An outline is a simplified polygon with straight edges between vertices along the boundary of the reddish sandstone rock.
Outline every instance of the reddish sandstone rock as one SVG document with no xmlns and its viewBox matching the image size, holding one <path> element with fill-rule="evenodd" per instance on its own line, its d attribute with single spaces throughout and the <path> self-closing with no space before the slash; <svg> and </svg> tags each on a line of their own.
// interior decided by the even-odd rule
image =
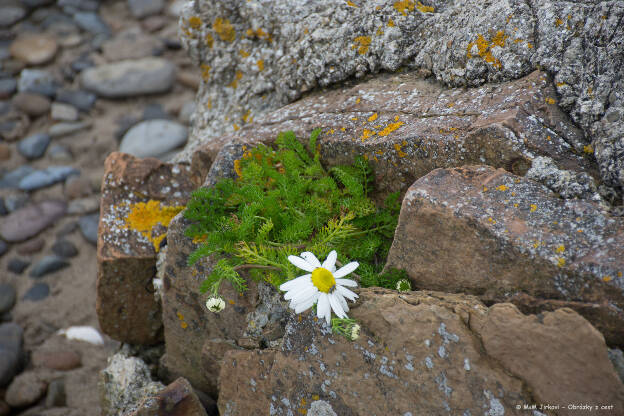
<svg viewBox="0 0 624 416">
<path fill-rule="evenodd" d="M 31 358 L 32 364 L 36 367 L 44 367 L 50 369 L 64 371 L 70 370 L 82 366 L 80 354 L 73 351 L 62 351 L 38 350 L 33 353 Z"/>
<path fill-rule="evenodd" d="M 597 176 L 596 163 L 582 156 L 586 141 L 582 133 L 551 99 L 557 95 L 545 73 L 536 71 L 523 78 L 499 84 L 467 89 L 444 89 L 437 83 L 419 78 L 414 74 L 380 76 L 368 81 L 329 91 L 318 92 L 273 112 L 232 134 L 213 139 L 185 152 L 195 157 L 199 151 L 215 159 L 220 149 L 227 143 L 238 143 L 238 148 L 257 142 L 272 143 L 281 131 L 293 130 L 301 141 L 306 143 L 312 130 L 320 127 L 323 133 L 319 139 L 322 161 L 329 165 L 350 163 L 356 155 L 364 155 L 371 161 L 376 177 L 376 185 L 385 192 L 407 189 L 416 179 L 437 168 L 481 163 L 504 169 L 523 176 L 531 166 L 531 160 L 537 156 L 550 156 L 559 168 Z"/>
<path fill-rule="evenodd" d="M 263 283 L 248 282 L 248 289 L 241 295 L 233 289 L 229 282 L 224 282 L 220 289 L 220 294 L 226 302 L 226 308 L 217 314 L 208 311 L 205 304 L 210 294 L 200 294 L 199 286 L 212 267 L 211 259 L 205 259 L 189 267 L 187 263 L 188 255 L 199 245 L 183 234 L 189 222 L 180 214 L 173 219 L 168 231 L 168 248 L 164 268 L 163 289 L 163 317 L 166 354 L 163 361 L 168 370 L 175 376 L 182 376 L 189 380 L 194 387 L 216 398 L 217 394 L 218 376 L 223 356 L 229 350 L 272 343 L 283 334 L 283 321 L 284 310 L 280 300 L 280 296 L 273 287 Z"/>
<path fill-rule="evenodd" d="M 359 290 L 360 297 L 350 313 L 362 326 L 361 337 L 352 343 L 334 334 L 325 324 L 317 322 L 309 312 L 290 318 L 281 349 L 260 351 L 230 351 L 225 354 L 219 379 L 219 409 L 222 414 L 234 415 L 271 414 L 310 414 L 311 408 L 323 408 L 338 415 L 378 414 L 382 415 L 488 414 L 523 415 L 527 410 L 517 410 L 517 405 L 537 403 L 579 403 L 592 402 L 613 404 L 616 409 L 624 409 L 624 388 L 608 359 L 604 339 L 587 321 L 568 308 L 546 313 L 541 317 L 523 315 L 511 304 L 502 304 L 487 308 L 473 296 L 435 292 L 411 292 L 402 294 L 379 288 Z M 572 415 L 577 413 L 563 409 L 556 414 Z"/>
<path fill-rule="evenodd" d="M 207 414 L 189 382 L 183 378 L 178 378 L 155 396 L 147 397 L 139 404 L 139 408 L 128 416 L 207 416 Z"/>
<path fill-rule="evenodd" d="M 543 186 L 500 169 L 484 166 L 469 166 L 461 168 L 436 170 L 415 182 L 406 193 L 392 247 L 389 253 L 387 266 L 406 270 L 417 288 L 474 294 L 487 302 L 512 301 L 527 313 L 567 306 L 582 314 L 600 330 L 610 344 L 624 345 L 624 296 L 623 287 L 624 257 L 621 250 L 624 245 L 624 222 L 621 218 L 608 216 L 596 204 L 579 200 L 563 200 Z"/>
<path fill-rule="evenodd" d="M 155 272 L 156 254 L 164 240 L 169 222 L 173 216 L 183 208 L 191 192 L 197 186 L 191 179 L 189 166 L 182 164 L 166 164 L 152 158 L 140 159 L 121 153 L 112 153 L 105 162 L 105 172 L 102 188 L 101 211 L 98 238 L 97 312 L 102 330 L 113 339 L 133 344 L 153 344 L 162 340 L 162 324 L 160 303 L 154 296 L 152 282 Z"/>
</svg>

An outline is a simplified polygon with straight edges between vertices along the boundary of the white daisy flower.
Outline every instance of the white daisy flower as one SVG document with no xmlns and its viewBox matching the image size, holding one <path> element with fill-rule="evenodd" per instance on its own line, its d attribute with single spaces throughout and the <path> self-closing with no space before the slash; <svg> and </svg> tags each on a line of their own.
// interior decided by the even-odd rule
<svg viewBox="0 0 624 416">
<path fill-rule="evenodd" d="M 287 292 L 283 298 L 290 301 L 290 306 L 296 313 L 300 313 L 317 304 L 317 315 L 319 319 L 325 318 L 328 324 L 330 323 L 332 309 L 339 318 L 346 318 L 349 308 L 345 298 L 354 301 L 359 296 L 344 286 L 356 287 L 357 283 L 352 280 L 342 278 L 353 271 L 360 265 L 356 262 L 351 262 L 337 270 L 335 266 L 338 253 L 334 250 L 329 253 L 325 261 L 321 264 L 314 254 L 310 252 L 303 252 L 300 257 L 291 255 L 287 259 L 294 265 L 310 273 L 300 276 L 281 285 L 280 289 Z"/>
<path fill-rule="evenodd" d="M 360 325 L 359 324 L 355 324 L 351 327 L 350 332 L 350 336 L 351 340 L 355 340 L 359 338 L 360 329 L 361 329 Z"/>
<path fill-rule="evenodd" d="M 207 309 L 213 313 L 217 313 L 221 311 L 225 308 L 225 303 L 223 299 L 216 297 L 212 297 L 207 300 L 206 305 Z"/>
</svg>

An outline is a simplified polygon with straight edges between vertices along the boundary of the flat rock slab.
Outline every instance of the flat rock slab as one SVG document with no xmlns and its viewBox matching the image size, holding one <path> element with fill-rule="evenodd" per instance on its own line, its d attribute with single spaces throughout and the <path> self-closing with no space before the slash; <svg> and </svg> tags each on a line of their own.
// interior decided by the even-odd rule
<svg viewBox="0 0 624 416">
<path fill-rule="evenodd" d="M 590 320 L 604 335 L 610 344 L 624 345 L 624 315 L 621 310 L 624 306 L 624 255 L 624 222 L 622 218 L 608 216 L 596 204 L 579 200 L 562 200 L 540 184 L 488 166 L 468 166 L 461 168 L 436 170 L 415 182 L 408 190 L 404 199 L 394 240 L 388 256 L 387 266 L 406 270 L 416 288 L 476 294 L 486 302 L 510 301 L 530 311 L 536 311 L 541 302 L 547 310 L 565 306 L 573 308 Z"/>
<path fill-rule="evenodd" d="M 219 379 L 219 409 L 221 414 L 241 415 L 262 414 L 281 415 L 310 413 L 310 408 L 325 408 L 328 414 L 345 415 L 424 415 L 451 414 L 522 415 L 527 413 L 517 405 L 537 403 L 608 403 L 619 409 L 624 409 L 624 388 L 607 356 L 607 349 L 601 334 L 579 315 L 568 309 L 545 313 L 542 318 L 523 315 L 512 304 L 500 304 L 487 308 L 473 296 L 448 294 L 437 292 L 412 292 L 401 294 L 383 289 L 360 289 L 360 297 L 349 314 L 362 325 L 360 338 L 352 342 L 332 333 L 329 326 L 315 320 L 310 312 L 289 319 L 281 350 L 231 351 L 225 353 Z M 557 415 L 575 415 L 575 411 L 559 409 Z"/>
<path fill-rule="evenodd" d="M 375 173 L 377 186 L 385 191 L 405 190 L 418 178 L 437 168 L 482 163 L 504 168 L 519 175 L 526 174 L 535 156 L 549 156 L 559 168 L 576 172 L 585 171 L 597 177 L 597 166 L 583 153 L 584 135 L 557 106 L 548 102 L 556 96 L 554 88 L 544 73 L 536 71 L 525 77 L 511 82 L 468 89 L 443 89 L 438 83 L 409 75 L 382 76 L 353 86 L 315 94 L 273 112 L 234 134 L 221 137 L 200 148 L 215 157 L 218 150 L 226 143 L 233 140 L 246 144 L 258 142 L 272 142 L 281 131 L 294 130 L 299 139 L 306 143 L 312 130 L 317 127 L 323 129 L 319 141 L 322 160 L 329 165 L 350 163 L 356 155 L 364 155 L 371 163 Z"/>
<path fill-rule="evenodd" d="M 99 96 L 107 98 L 119 98 L 166 92 L 172 87 L 175 80 L 175 68 L 174 64 L 164 59 L 151 57 L 134 60 L 125 60 L 110 64 L 102 65 L 84 70 L 81 74 L 81 83 L 83 87 L 95 93 Z"/>
<path fill-rule="evenodd" d="M 186 142 L 188 135 L 186 126 L 173 121 L 161 119 L 154 119 L 141 122 L 130 128 L 121 141 L 119 151 L 138 157 L 161 157 L 167 153 L 180 146 Z"/>
<path fill-rule="evenodd" d="M 129 416 L 160 416 L 169 415 L 173 416 L 177 415 L 192 416 L 207 416 L 207 413 L 188 380 L 180 377 L 163 389 L 157 395 L 145 398 L 139 405 L 137 410 L 129 414 Z M 166 409 L 165 413 L 162 409 Z"/>
<path fill-rule="evenodd" d="M 184 206 L 191 192 L 196 186 L 189 173 L 190 167 L 183 165 L 164 164 L 155 159 L 139 159 L 127 154 L 114 152 L 106 160 L 102 191 L 97 253 L 98 271 L 96 308 L 102 330 L 113 339 L 133 344 L 154 344 L 162 339 L 161 308 L 153 293 L 152 280 L 155 274 L 156 254 L 164 240 L 169 222 Z"/>
<path fill-rule="evenodd" d="M 24 241 L 36 235 L 44 229 L 51 225 L 65 214 L 66 210 L 66 203 L 59 201 L 44 201 L 39 203 L 27 206 L 19 209 L 2 218 L 0 225 L 0 235 L 5 241 L 13 243 Z"/>
</svg>

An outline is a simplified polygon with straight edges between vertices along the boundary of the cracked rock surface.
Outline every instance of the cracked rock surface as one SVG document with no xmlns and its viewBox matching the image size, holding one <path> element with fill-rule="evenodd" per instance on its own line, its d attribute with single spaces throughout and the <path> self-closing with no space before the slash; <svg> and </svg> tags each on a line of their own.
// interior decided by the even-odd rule
<svg viewBox="0 0 624 416">
<path fill-rule="evenodd" d="M 273 110 L 297 99 L 309 90 L 383 71 L 412 70 L 434 77 L 447 86 L 478 86 L 488 82 L 500 82 L 520 78 L 541 67 L 554 79 L 558 97 L 547 97 L 548 103 L 557 98 L 559 104 L 583 130 L 599 165 L 602 180 L 620 193 L 624 182 L 624 140 L 621 113 L 623 102 L 624 1 L 517 1 L 503 0 L 448 2 L 435 0 L 420 2 L 409 0 L 393 2 L 371 1 L 313 0 L 294 6 L 287 0 L 192 1 L 188 1 L 182 13 L 180 31 L 183 44 L 202 73 L 203 79 L 197 101 L 196 124 L 191 142 L 207 142 L 231 132 Z"/>
<path fill-rule="evenodd" d="M 268 351 L 228 351 L 224 356 L 220 374 L 219 410 L 221 415 L 266 414 L 275 415 L 302 414 L 321 407 L 338 415 L 440 414 L 525 414 L 526 410 L 517 410 L 516 405 L 524 403 L 571 403 L 581 398 L 624 406 L 624 388 L 607 357 L 604 339 L 589 323 L 569 308 L 546 313 L 541 318 L 523 315 L 512 304 L 500 304 L 487 308 L 474 297 L 433 292 L 411 292 L 407 295 L 377 288 L 359 290 L 360 298 L 350 313 L 363 325 L 362 337 L 352 342 L 332 334 L 328 326 L 316 322 L 311 312 L 289 318 L 281 349 Z M 571 415 L 574 411 L 565 409 L 556 414 Z"/>
</svg>

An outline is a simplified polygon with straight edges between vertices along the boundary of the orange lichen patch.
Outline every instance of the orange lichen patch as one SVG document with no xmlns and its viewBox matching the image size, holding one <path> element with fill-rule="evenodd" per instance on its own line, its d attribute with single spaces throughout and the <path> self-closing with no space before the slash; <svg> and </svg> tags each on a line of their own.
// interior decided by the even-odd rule
<svg viewBox="0 0 624 416">
<path fill-rule="evenodd" d="M 335 131 L 334 129 L 330 129 L 327 133 L 328 134 L 332 134 L 332 136 L 335 132 Z"/>
<path fill-rule="evenodd" d="M 488 190 L 488 189 L 485 185 L 483 188 L 483 192 L 487 192 Z"/>
<path fill-rule="evenodd" d="M 361 98 L 359 97 L 357 97 L 355 103 L 358 104 L 361 102 Z"/>
<path fill-rule="evenodd" d="M 378 116 L 378 115 L 379 114 L 375 113 L 371 115 L 368 119 L 369 122 L 372 122 L 376 120 Z"/>
<path fill-rule="evenodd" d="M 367 155 L 366 152 L 363 156 L 364 159 L 368 161 L 369 159 L 368 153 Z"/>
<path fill-rule="evenodd" d="M 555 99 L 551 97 L 546 97 L 545 100 L 546 103 L 549 104 L 555 104 Z"/>
<path fill-rule="evenodd" d="M 212 48 L 214 43 L 214 39 L 212 35 L 213 34 L 208 33 L 207 35 L 206 33 L 205 39 L 206 45 L 210 48 Z"/>
<path fill-rule="evenodd" d="M 188 324 L 184 321 L 183 320 L 180 324 L 180 325 L 182 329 L 186 329 L 188 326 Z"/>
<path fill-rule="evenodd" d="M 563 245 L 559 245 L 555 250 L 556 253 L 563 253 L 565 250 L 565 246 Z"/>
<path fill-rule="evenodd" d="M 496 224 L 496 220 L 495 220 L 491 217 L 488 218 L 488 222 L 490 222 L 492 224 Z"/>
<path fill-rule="evenodd" d="M 224 19 L 217 17 L 213 24 L 213 29 L 219 36 L 223 41 L 230 42 L 234 42 L 236 35 L 234 28 L 228 19 Z"/>
<path fill-rule="evenodd" d="M 239 178 L 242 178 L 242 172 L 240 163 L 241 163 L 239 159 L 235 159 L 237 160 L 234 160 L 234 169 Z"/>
<path fill-rule="evenodd" d="M 402 150 L 402 146 L 408 145 L 407 144 L 404 140 L 401 146 L 397 143 L 394 144 L 394 147 L 397 152 L 398 156 L 399 157 L 401 158 L 407 156 L 407 153 L 403 152 Z"/>
<path fill-rule="evenodd" d="M 531 49 L 533 48 L 533 44 L 529 42 L 527 42 L 527 46 L 530 50 Z"/>
<path fill-rule="evenodd" d="M 263 71 L 264 69 L 264 61 L 261 59 L 259 59 L 256 63 L 257 66 L 259 71 Z"/>
<path fill-rule="evenodd" d="M 352 117 L 351 119 L 352 121 L 356 121 L 359 119 L 356 117 Z"/>
<path fill-rule="evenodd" d="M 610 276 L 605 276 L 601 279 L 605 282 L 608 282 L 612 280 L 612 277 Z"/>
<path fill-rule="evenodd" d="M 246 51 L 242 49 L 239 52 L 240 55 L 244 58 L 246 58 L 250 56 L 250 54 Z"/>
<path fill-rule="evenodd" d="M 354 3 L 352 1 L 348 0 L 347 2 L 346 0 L 346 4 L 351 7 L 357 7 L 355 8 L 359 7 Z"/>
<path fill-rule="evenodd" d="M 524 40 L 520 38 L 516 38 L 515 40 L 514 38 L 514 43 L 519 43 L 523 41 Z"/>
<path fill-rule="evenodd" d="M 511 196 L 516 196 L 516 194 L 517 193 L 513 192 L 512 191 Z"/>
<path fill-rule="evenodd" d="M 204 235 L 193 237 L 192 242 L 194 244 L 201 243 L 205 241 L 207 237 L 207 234 L 202 234 Z M 197 271 L 195 270 L 194 269 L 192 274 L 195 275 L 197 274 Z"/>
<path fill-rule="evenodd" d="M 364 129 L 361 137 L 361 141 L 363 142 L 376 134 L 377 133 L 371 130 L 365 129 Z"/>
<path fill-rule="evenodd" d="M 512 18 L 513 18 L 513 14 L 509 14 L 511 15 L 508 15 L 506 19 L 506 23 L 509 23 Z"/>
<path fill-rule="evenodd" d="M 206 64 L 203 64 L 200 66 L 202 79 L 205 81 L 208 81 L 210 77 L 210 71 L 211 67 L 210 66 Z"/>
<path fill-rule="evenodd" d="M 230 299 L 228 301 L 229 304 L 234 305 L 235 303 L 235 301 Z"/>
<path fill-rule="evenodd" d="M 530 212 L 535 212 L 537 210 L 537 206 L 535 204 L 531 204 L 530 207 Z"/>
<path fill-rule="evenodd" d="M 230 87 L 234 89 L 236 89 L 238 85 L 238 81 L 242 78 L 242 73 L 240 70 L 236 72 L 234 80 L 229 84 L 228 83 L 228 87 Z"/>
<path fill-rule="evenodd" d="M 196 16 L 193 16 L 189 18 L 188 23 L 191 28 L 196 30 L 200 28 L 202 23 L 202 19 Z"/>
<path fill-rule="evenodd" d="M 160 247 L 160 243 L 164 237 L 165 233 L 154 235 L 153 228 L 159 224 L 166 228 L 168 227 L 173 217 L 183 210 L 185 206 L 161 206 L 160 202 L 155 200 L 150 200 L 146 203 L 140 202 L 130 205 L 130 211 L 125 221 L 126 227 L 135 230 L 148 239 L 153 245 L 156 252 L 158 252 Z"/>
<path fill-rule="evenodd" d="M 533 247 L 533 248 L 537 248 L 542 244 L 538 241 L 535 241 L 537 242 L 534 242 Z"/>
<path fill-rule="evenodd" d="M 583 151 L 588 154 L 592 154 L 594 153 L 594 149 L 593 149 L 592 145 L 586 145 L 583 147 Z"/>
<path fill-rule="evenodd" d="M 343 132 L 345 132 L 346 131 L 345 127 L 342 127 L 339 129 Z"/>
<path fill-rule="evenodd" d="M 564 23 L 562 19 L 558 18 L 555 20 L 555 24 L 556 26 L 560 26 Z"/>
<path fill-rule="evenodd" d="M 379 36 L 383 35 L 384 33 L 381 27 L 379 27 L 376 32 L 376 35 Z"/>
<path fill-rule="evenodd" d="M 546 139 L 547 141 L 551 141 L 551 136 L 547 136 Z"/>
<path fill-rule="evenodd" d="M 409 11 L 413 11 L 415 6 L 415 2 L 412 0 L 399 0 L 401 1 L 396 1 L 394 4 L 394 8 L 399 12 L 405 16 L 407 16 L 407 12 Z"/>
<path fill-rule="evenodd" d="M 416 7 L 420 12 L 425 13 L 433 13 L 434 11 L 434 7 L 430 6 L 426 6 L 424 5 L 420 2 L 418 2 L 416 6 Z"/>
<path fill-rule="evenodd" d="M 506 185 L 503 184 L 503 185 L 498 186 L 496 189 L 500 191 L 505 191 L 509 189 Z"/>
<path fill-rule="evenodd" d="M 399 116 L 398 115 L 394 117 L 394 121 L 398 121 L 399 120 Z"/>
<path fill-rule="evenodd" d="M 561 87 L 567 85 L 565 82 L 557 82 L 556 85 L 557 87 Z"/>
<path fill-rule="evenodd" d="M 391 123 L 386 126 L 382 131 L 378 133 L 378 135 L 383 137 L 388 135 L 399 128 L 406 123 L 402 122 L 398 121 L 400 122 Z"/>
<path fill-rule="evenodd" d="M 359 36 L 354 39 L 355 44 L 353 46 L 352 44 L 352 49 L 358 48 L 358 53 L 361 55 L 365 54 L 368 52 L 371 41 L 371 40 L 370 36 Z"/>
<path fill-rule="evenodd" d="M 449 108 L 453 108 L 455 104 L 456 103 L 451 102 L 447 104 L 448 109 Z"/>
<path fill-rule="evenodd" d="M 560 267 L 562 267 L 566 264 L 566 260 L 564 258 L 560 257 L 557 261 L 557 265 Z"/>
<path fill-rule="evenodd" d="M 251 28 L 246 31 L 246 36 L 250 38 L 257 38 L 271 42 L 272 42 L 272 35 L 269 33 L 265 32 L 262 28 L 259 28 L 255 31 Z M 305 34 L 306 33 L 308 32 L 305 32 L 308 28 L 304 29 Z"/>
<path fill-rule="evenodd" d="M 393 19 L 390 18 L 387 23 L 387 25 L 390 27 L 394 27 L 395 25 L 395 21 L 394 23 Z"/>
<path fill-rule="evenodd" d="M 508 37 L 502 30 L 497 32 L 489 43 L 480 33 L 475 41 L 469 43 L 467 47 L 467 56 L 470 60 L 473 56 L 471 51 L 475 45 L 478 51 L 478 55 L 482 57 L 484 61 L 492 65 L 496 68 L 501 68 L 501 64 L 499 60 L 493 56 L 491 49 L 496 46 L 503 48 L 505 46 L 505 42 Z"/>
<path fill-rule="evenodd" d="M 234 122 L 233 127 L 234 131 L 238 131 L 240 128 L 240 126 L 239 126 L 235 123 Z"/>
</svg>

